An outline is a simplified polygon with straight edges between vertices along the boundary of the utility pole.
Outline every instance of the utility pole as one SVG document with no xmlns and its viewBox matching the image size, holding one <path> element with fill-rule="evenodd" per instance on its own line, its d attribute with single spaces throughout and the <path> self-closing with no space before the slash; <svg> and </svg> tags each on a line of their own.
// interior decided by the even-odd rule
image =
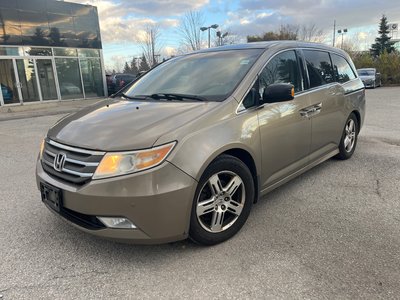
<svg viewBox="0 0 400 300">
<path fill-rule="evenodd" d="M 336 20 L 334 20 L 333 31 L 333 47 L 335 47 L 335 42 L 336 28 Z"/>
<path fill-rule="evenodd" d="M 217 24 L 213 24 L 213 25 L 206 27 L 201 27 L 200 30 L 203 31 L 208 30 L 208 48 L 210 48 L 210 30 L 211 28 L 214 29 L 218 28 L 219 25 Z"/>
<path fill-rule="evenodd" d="M 152 66 L 155 65 L 155 51 L 154 47 L 155 49 L 154 40 L 153 31 L 151 28 L 150 32 L 151 44 L 152 60 Z"/>
<path fill-rule="evenodd" d="M 346 34 L 348 31 L 346 27 L 345 29 L 341 30 L 343 29 L 340 29 L 337 31 L 339 35 L 340 33 L 342 37 L 341 42 L 341 49 L 343 48 L 343 44 L 344 34 Z"/>
</svg>

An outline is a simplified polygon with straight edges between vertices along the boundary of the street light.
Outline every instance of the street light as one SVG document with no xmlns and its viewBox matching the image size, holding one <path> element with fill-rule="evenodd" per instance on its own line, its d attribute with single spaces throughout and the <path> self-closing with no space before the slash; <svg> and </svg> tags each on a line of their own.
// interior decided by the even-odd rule
<svg viewBox="0 0 400 300">
<path fill-rule="evenodd" d="M 343 39 L 344 33 L 345 35 L 348 31 L 346 27 L 345 29 L 341 30 L 343 29 L 340 29 L 337 31 L 339 35 L 340 33 L 342 37 L 341 45 L 341 48 L 343 48 Z"/>
<path fill-rule="evenodd" d="M 208 48 L 210 48 L 210 30 L 211 28 L 215 29 L 218 28 L 219 25 L 217 24 L 213 24 L 213 25 L 206 27 L 201 27 L 200 29 L 201 31 L 205 31 L 208 30 Z"/>
<path fill-rule="evenodd" d="M 218 40 L 218 45 L 221 46 L 222 46 L 223 38 L 225 38 L 228 34 L 228 32 L 226 32 L 222 34 L 222 32 L 221 31 L 217 31 L 216 34 L 219 39 Z"/>
</svg>

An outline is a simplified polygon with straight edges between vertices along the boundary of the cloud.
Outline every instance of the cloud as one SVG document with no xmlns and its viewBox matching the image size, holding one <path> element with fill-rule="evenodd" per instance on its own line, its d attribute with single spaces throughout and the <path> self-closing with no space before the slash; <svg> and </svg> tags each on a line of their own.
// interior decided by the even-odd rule
<svg viewBox="0 0 400 300">
<path fill-rule="evenodd" d="M 179 23 L 178 19 L 172 18 L 160 18 L 155 16 L 160 9 L 165 9 L 163 13 L 168 14 L 169 9 L 165 8 L 167 4 L 173 7 L 179 6 L 179 9 L 184 9 L 192 7 L 196 7 L 209 1 L 205 0 L 190 4 L 195 1 L 190 1 L 184 5 L 180 6 L 178 1 L 150 1 L 145 9 L 144 1 L 129 1 L 125 0 L 121 1 L 103 0 L 72 0 L 73 2 L 92 5 L 97 7 L 98 11 L 102 39 L 104 43 L 137 43 L 142 39 L 144 30 L 148 25 L 153 25 L 158 24 L 161 28 L 166 29 L 177 26 Z M 147 16 L 142 15 L 146 12 Z M 173 2 L 177 2 L 174 6 Z M 157 9 L 153 8 L 157 5 Z"/>
<path fill-rule="evenodd" d="M 184 1 L 178 0 L 113 0 L 114 9 L 118 7 L 117 11 L 109 11 L 112 13 L 122 13 L 122 15 L 131 14 L 146 16 L 150 15 L 155 16 L 173 16 L 180 15 L 190 10 L 195 10 L 200 9 L 209 3 L 210 0 L 188 0 Z M 84 4 L 88 4 L 93 5 L 98 7 L 102 6 L 106 2 L 110 2 L 112 1 L 98 0 L 69 0 L 70 2 L 74 2 Z"/>
<path fill-rule="evenodd" d="M 374 0 L 280 0 L 239 0 L 239 10 L 245 11 L 253 16 L 251 24 L 257 26 L 264 21 L 257 18 L 257 14 L 272 13 L 281 18 L 277 18 L 278 23 L 274 25 L 277 27 L 282 23 L 280 19 L 289 21 L 299 24 L 308 24 L 313 23 L 319 26 L 319 28 L 325 29 L 332 28 L 334 18 L 340 26 L 351 27 L 358 27 L 378 24 L 379 19 L 382 14 L 387 14 L 389 20 L 400 21 L 400 6 L 398 1 L 392 0 L 383 2 Z"/>
</svg>

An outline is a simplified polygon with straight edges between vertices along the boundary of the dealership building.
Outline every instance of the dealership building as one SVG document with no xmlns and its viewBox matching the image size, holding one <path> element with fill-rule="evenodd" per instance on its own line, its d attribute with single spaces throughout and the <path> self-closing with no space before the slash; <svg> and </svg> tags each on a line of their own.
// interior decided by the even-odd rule
<svg viewBox="0 0 400 300">
<path fill-rule="evenodd" d="M 86 99 L 106 96 L 107 91 L 97 7 L 53 0 L 0 0 L 0 82 L 1 86 L 0 101 L 1 106 L 36 102 L 59 101 L 70 99 Z"/>
</svg>

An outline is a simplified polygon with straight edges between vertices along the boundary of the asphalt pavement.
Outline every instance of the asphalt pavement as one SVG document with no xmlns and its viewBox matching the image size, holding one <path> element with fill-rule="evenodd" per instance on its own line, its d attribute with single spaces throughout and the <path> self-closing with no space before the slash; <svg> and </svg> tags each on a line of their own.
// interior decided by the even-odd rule
<svg viewBox="0 0 400 300">
<path fill-rule="evenodd" d="M 231 299 L 399 299 L 400 293 L 400 87 L 367 90 L 367 116 L 354 156 L 348 161 L 329 160 L 267 195 L 255 205 L 245 226 L 234 238 L 222 244 L 211 247 L 201 247 L 187 241 L 155 246 L 143 246 L 120 244 L 96 238 L 77 230 L 47 210 L 42 203 L 35 183 L 34 170 L 40 142 L 49 127 L 59 119 L 61 115 L 0 121 L 0 294 L 2 299 L 177 299 L 181 298 L 202 299 L 210 298 Z"/>
</svg>

